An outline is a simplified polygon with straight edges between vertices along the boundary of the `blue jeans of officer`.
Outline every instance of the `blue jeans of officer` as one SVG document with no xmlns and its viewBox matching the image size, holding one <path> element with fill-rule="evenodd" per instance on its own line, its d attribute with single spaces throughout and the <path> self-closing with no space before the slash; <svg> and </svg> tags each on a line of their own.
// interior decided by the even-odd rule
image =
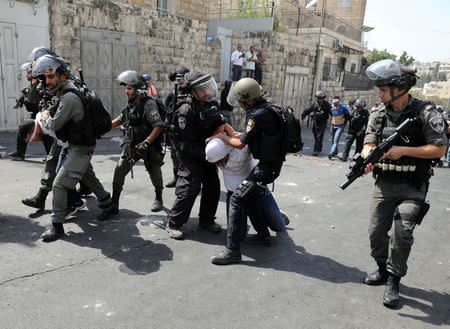
<svg viewBox="0 0 450 329">
<path fill-rule="evenodd" d="M 262 205 L 261 208 L 247 210 L 247 214 L 253 226 L 259 227 L 259 224 L 253 224 L 253 222 L 258 221 L 258 218 L 264 218 L 265 222 L 270 229 L 275 232 L 280 232 L 285 230 L 285 221 L 275 200 L 272 194 L 269 189 L 265 189 L 267 190 L 261 195 L 261 201 Z M 228 190 L 227 195 L 226 204 L 227 224 L 227 228 L 229 224 L 229 214 L 230 202 L 233 192 Z M 242 231 L 243 234 L 242 239 L 244 238 L 247 231 L 247 221 L 245 221 L 241 224 L 243 224 Z M 261 235 L 267 234 L 269 232 L 264 228 L 263 232 L 256 232 Z"/>
<path fill-rule="evenodd" d="M 237 189 L 230 198 L 229 222 L 227 229 L 227 248 L 233 250 L 240 250 L 240 243 L 245 235 L 246 231 L 246 227 L 247 213 L 251 219 L 252 224 L 256 232 L 261 236 L 266 236 L 270 235 L 268 227 L 276 231 L 280 231 L 284 229 L 284 221 L 280 211 L 272 195 L 268 189 L 259 187 L 254 190 L 248 197 L 244 198 L 240 197 Z M 275 169 L 273 167 L 262 165 L 258 163 L 246 180 L 254 182 L 260 182 L 267 184 L 274 181 L 280 172 L 281 165 Z"/>
<path fill-rule="evenodd" d="M 332 155 L 337 155 L 338 151 L 338 148 L 339 140 L 342 134 L 344 129 L 344 125 L 332 125 L 331 129 L 332 141 L 333 143 L 329 154 Z"/>
</svg>

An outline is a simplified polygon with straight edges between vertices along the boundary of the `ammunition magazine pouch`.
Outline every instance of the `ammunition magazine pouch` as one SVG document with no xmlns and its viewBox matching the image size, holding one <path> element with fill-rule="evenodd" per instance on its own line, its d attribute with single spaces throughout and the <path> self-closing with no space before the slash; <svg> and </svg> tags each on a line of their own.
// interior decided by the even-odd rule
<svg viewBox="0 0 450 329">
<path fill-rule="evenodd" d="M 237 188 L 234 193 L 235 197 L 240 200 L 246 200 L 256 195 L 257 193 L 265 191 L 267 187 L 256 182 L 248 180 L 243 180 Z"/>
</svg>

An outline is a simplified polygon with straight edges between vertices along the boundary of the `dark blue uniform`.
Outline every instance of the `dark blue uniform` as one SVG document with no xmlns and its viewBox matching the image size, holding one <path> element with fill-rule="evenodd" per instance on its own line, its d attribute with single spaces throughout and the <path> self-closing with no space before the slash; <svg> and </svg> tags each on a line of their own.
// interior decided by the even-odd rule
<svg viewBox="0 0 450 329">
<path fill-rule="evenodd" d="M 202 188 L 202 194 L 200 204 L 199 221 L 199 225 L 205 227 L 214 223 L 215 216 L 220 196 L 220 181 L 217 172 L 217 167 L 205 160 L 205 140 L 212 135 L 217 128 L 225 123 L 224 118 L 218 113 L 218 103 L 215 101 L 207 103 L 200 103 L 193 98 L 189 97 L 183 105 L 177 111 L 174 119 L 175 131 L 174 136 L 177 154 L 180 161 L 175 193 L 177 197 L 167 218 L 170 227 L 179 229 L 182 225 L 188 221 L 195 199 Z"/>
<path fill-rule="evenodd" d="M 266 184 L 270 184 L 279 176 L 284 158 L 284 154 L 281 145 L 282 140 L 281 131 L 281 124 L 280 120 L 275 113 L 265 107 L 267 104 L 265 100 L 260 100 L 254 107 L 248 110 L 246 120 L 246 129 L 240 138 L 241 142 L 247 144 L 254 158 L 260 160 L 249 175 L 232 195 L 230 202 L 230 208 L 229 225 L 227 231 L 227 248 L 233 250 L 239 250 L 240 242 L 245 233 L 242 231 L 244 226 L 243 224 L 246 220 L 246 215 L 249 211 L 252 212 L 262 211 L 262 207 L 263 197 L 267 189 Z M 270 236 L 264 217 L 255 215 L 255 220 L 252 224 L 260 236 Z"/>
</svg>

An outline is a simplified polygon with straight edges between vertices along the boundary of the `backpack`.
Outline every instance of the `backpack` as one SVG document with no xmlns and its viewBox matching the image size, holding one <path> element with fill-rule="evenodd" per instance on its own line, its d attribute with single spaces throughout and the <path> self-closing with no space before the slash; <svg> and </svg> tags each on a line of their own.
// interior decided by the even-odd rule
<svg viewBox="0 0 450 329">
<path fill-rule="evenodd" d="M 301 125 L 299 119 L 294 115 L 294 111 L 291 107 L 287 106 L 277 106 L 273 104 L 269 104 L 266 107 L 276 114 L 279 117 L 282 124 L 282 147 L 284 153 L 295 153 L 301 151 L 303 148 L 303 144 L 301 134 Z"/>
<path fill-rule="evenodd" d="M 167 116 L 168 109 L 167 108 L 161 100 L 160 97 L 156 97 L 146 96 L 149 98 L 155 101 L 156 105 L 157 105 L 158 111 L 163 122 L 164 122 Z"/>
<path fill-rule="evenodd" d="M 112 123 L 111 116 L 108 112 L 103 105 L 101 100 L 95 91 L 91 91 L 84 87 L 83 91 L 76 89 L 65 89 L 63 93 L 72 92 L 76 94 L 82 100 L 85 110 L 85 114 L 90 116 L 92 125 L 94 130 L 95 137 L 99 139 L 106 133 L 112 129 Z"/>
</svg>

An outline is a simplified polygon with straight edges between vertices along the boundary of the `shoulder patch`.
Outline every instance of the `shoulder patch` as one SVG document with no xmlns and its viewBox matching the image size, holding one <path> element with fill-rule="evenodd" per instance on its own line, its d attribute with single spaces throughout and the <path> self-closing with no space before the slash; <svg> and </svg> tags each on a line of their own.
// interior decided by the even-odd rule
<svg viewBox="0 0 450 329">
<path fill-rule="evenodd" d="M 178 124 L 180 128 L 181 129 L 185 129 L 186 125 L 186 120 L 185 116 L 179 116 L 178 119 Z"/>
<path fill-rule="evenodd" d="M 442 116 L 438 116 L 431 118 L 429 121 L 431 128 L 435 131 L 440 134 L 441 133 L 444 131 L 444 122 Z"/>
<path fill-rule="evenodd" d="M 159 118 L 159 114 L 157 110 L 153 110 L 150 115 L 153 120 L 158 120 Z"/>
<path fill-rule="evenodd" d="M 249 119 L 246 127 L 246 133 L 249 133 L 253 128 L 255 124 L 255 121 L 253 119 Z"/>
</svg>

